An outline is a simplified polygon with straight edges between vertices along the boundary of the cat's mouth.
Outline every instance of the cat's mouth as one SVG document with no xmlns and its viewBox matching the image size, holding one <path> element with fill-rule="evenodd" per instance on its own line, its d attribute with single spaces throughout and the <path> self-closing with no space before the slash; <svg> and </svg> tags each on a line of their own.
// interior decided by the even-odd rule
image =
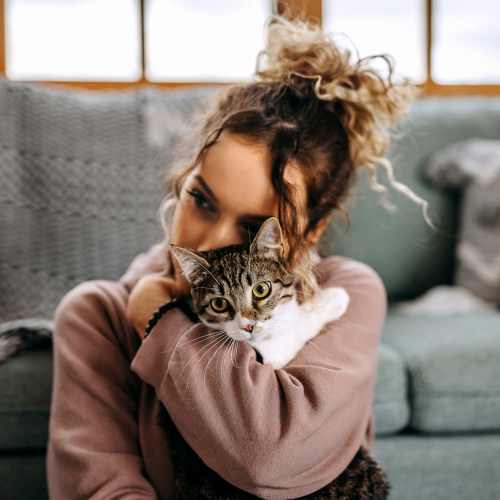
<svg viewBox="0 0 500 500">
<path fill-rule="evenodd" d="M 258 322 L 250 326 L 248 324 L 245 328 L 240 326 L 240 333 L 244 338 L 246 340 L 255 339 L 259 337 L 259 334 L 262 328 L 262 327 Z"/>
</svg>

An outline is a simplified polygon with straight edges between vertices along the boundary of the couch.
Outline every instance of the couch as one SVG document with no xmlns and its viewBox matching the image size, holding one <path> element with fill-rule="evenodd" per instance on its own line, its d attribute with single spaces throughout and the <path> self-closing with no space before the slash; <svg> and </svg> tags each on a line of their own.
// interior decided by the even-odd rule
<svg viewBox="0 0 500 500">
<path fill-rule="evenodd" d="M 350 205 L 351 228 L 335 219 L 321 240 L 320 252 L 347 255 L 373 266 L 387 286 L 389 309 L 380 347 L 374 406 L 376 430 L 375 454 L 391 479 L 393 500 L 500 499 L 500 311 L 439 315 L 406 315 L 393 309 L 396 303 L 413 300 L 437 285 L 453 284 L 454 250 L 458 240 L 460 195 L 438 190 L 423 181 L 421 173 L 428 156 L 449 143 L 471 137 L 500 138 L 500 97 L 463 97 L 427 97 L 419 99 L 397 129 L 388 156 L 393 163 L 397 180 L 406 184 L 429 202 L 432 217 L 443 231 L 435 232 L 425 223 L 420 207 L 389 186 L 390 198 L 399 210 L 391 214 L 379 205 L 377 194 L 369 189 L 367 176 L 360 173 Z M 118 91 L 93 91 L 0 79 L 0 322 L 41 317 L 49 320 L 62 295 L 85 279 L 118 279 L 134 257 L 162 238 L 157 211 L 162 192 L 161 174 L 175 155 L 175 146 L 196 112 L 218 87 L 167 90 L 148 87 Z M 18 354 L 0 365 L 0 498 L 4 500 L 47 499 L 45 459 L 52 381 L 52 351 L 49 345 Z M 387 179 L 379 174 L 379 180 L 388 186 Z"/>
</svg>

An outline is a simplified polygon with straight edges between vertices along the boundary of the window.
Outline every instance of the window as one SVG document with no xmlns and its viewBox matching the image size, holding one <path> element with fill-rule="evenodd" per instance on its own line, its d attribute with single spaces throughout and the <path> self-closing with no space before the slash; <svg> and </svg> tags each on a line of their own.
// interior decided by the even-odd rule
<svg viewBox="0 0 500 500">
<path fill-rule="evenodd" d="M 398 75 L 407 76 L 419 83 L 424 82 L 426 77 L 425 64 L 425 4 L 420 0 L 385 0 L 381 2 L 369 2 L 362 0 L 324 1 L 323 10 L 323 28 L 334 35 L 333 39 L 343 46 L 348 48 L 357 60 L 356 48 L 361 58 L 374 54 L 387 53 L 394 57 L 394 68 L 396 80 Z M 387 63 L 380 58 L 373 59 L 373 66 L 384 70 L 388 70 Z"/>
<path fill-rule="evenodd" d="M 433 76 L 435 81 L 444 84 L 456 83 L 463 84 L 495 83 L 500 85 L 500 2 L 488 0 L 434 0 L 435 19 L 434 23 L 433 66 Z"/>
<path fill-rule="evenodd" d="M 198 0 L 148 0 L 146 14 L 146 78 L 151 81 L 237 81 L 249 78 L 253 74 L 257 54 L 264 46 L 263 32 L 265 19 L 271 14 L 271 3 L 267 0 L 238 1 L 232 0 L 213 0 L 202 2 Z"/>
<path fill-rule="evenodd" d="M 0 0 L 0 73 L 13 80 L 47 81 L 91 88 L 127 87 L 146 84 L 165 87 L 231 83 L 251 78 L 255 68 L 257 54 L 265 47 L 264 24 L 269 15 L 290 6 L 291 15 L 301 12 L 322 26 L 340 45 L 351 50 L 353 58 L 384 54 L 392 56 L 395 82 L 404 75 L 423 87 L 424 94 L 500 94 L 500 38 L 496 20 L 500 17 L 500 0 L 385 0 L 374 2 L 367 0 L 48 0 Z M 374 58 L 368 64 L 388 75 L 388 66 L 382 58 Z"/>
<path fill-rule="evenodd" d="M 140 47 L 138 6 L 136 0 L 6 0 L 6 77 L 15 80 L 119 80 L 125 81 L 136 80 L 141 77 L 140 60 Z"/>
</svg>

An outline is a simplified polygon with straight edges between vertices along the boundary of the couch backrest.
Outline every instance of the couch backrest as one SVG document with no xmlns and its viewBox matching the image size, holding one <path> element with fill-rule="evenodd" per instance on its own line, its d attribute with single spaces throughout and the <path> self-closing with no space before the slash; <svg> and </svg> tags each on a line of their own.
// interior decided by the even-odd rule
<svg viewBox="0 0 500 500">
<path fill-rule="evenodd" d="M 157 211 L 162 194 L 163 171 L 173 159 L 174 146 L 195 113 L 218 88 L 208 87 L 173 90 L 149 88 L 121 91 L 88 91 L 0 80 L 0 321 L 36 316 L 50 318 L 64 293 L 82 281 L 90 279 L 118 279 L 134 257 L 163 237 Z M 352 224 L 350 232 L 334 220 L 321 242 L 322 252 L 348 255 L 370 264 L 384 279 L 391 299 L 413 296 L 435 284 L 449 282 L 453 265 L 453 250 L 456 240 L 435 235 L 425 224 L 420 208 L 391 188 L 391 198 L 401 209 L 395 214 L 390 214 L 376 204 L 376 195 L 369 190 L 365 175 L 361 175 L 356 188 L 357 196 L 350 211 Z M 495 137 L 500 136 L 500 98 L 435 98 L 418 101 L 405 125 L 406 131 L 391 150 L 396 180 L 406 183 L 431 204 L 431 212 L 450 232 L 457 229 L 457 201 L 452 194 L 440 193 L 421 182 L 419 173 L 427 156 L 445 144 L 472 136 Z M 379 181 L 388 183 L 380 174 Z"/>
<path fill-rule="evenodd" d="M 399 209 L 394 213 L 390 213 L 377 204 L 378 194 L 370 189 L 366 169 L 362 170 L 355 188 L 355 196 L 348 202 L 351 224 L 350 229 L 339 219 L 332 222 L 322 240 L 321 251 L 325 254 L 347 255 L 371 265 L 380 275 L 386 286 L 390 300 L 412 299 L 434 286 L 442 284 L 451 284 L 455 265 L 454 251 L 459 238 L 460 196 L 456 191 L 440 191 L 429 185 L 422 174 L 427 160 L 432 153 L 451 143 L 474 137 L 496 139 L 500 138 L 500 97 L 461 96 L 457 97 L 426 97 L 415 102 L 408 116 L 399 126 L 387 157 L 393 162 L 395 180 L 407 185 L 418 195 L 428 201 L 431 219 L 441 228 L 442 232 L 436 232 L 425 223 L 421 207 L 395 189 L 391 187 L 383 169 L 379 167 L 378 180 L 388 187 L 390 199 Z"/>
<path fill-rule="evenodd" d="M 56 306 L 66 291 L 87 279 L 118 279 L 135 256 L 162 239 L 163 233 L 157 213 L 162 193 L 162 179 L 165 166 L 169 164 L 173 147 L 182 131 L 183 120 L 188 120 L 214 88 L 186 89 L 166 93 L 150 88 L 121 91 L 91 91 L 0 80 L 0 322 L 29 317 L 42 317 L 51 319 Z M 151 110 L 162 110 L 160 122 Z"/>
</svg>

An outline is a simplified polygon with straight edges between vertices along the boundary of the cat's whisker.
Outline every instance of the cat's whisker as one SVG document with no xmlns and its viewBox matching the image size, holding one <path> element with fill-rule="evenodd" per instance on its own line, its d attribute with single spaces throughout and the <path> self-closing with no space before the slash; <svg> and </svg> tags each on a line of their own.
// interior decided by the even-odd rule
<svg viewBox="0 0 500 500">
<path fill-rule="evenodd" d="M 250 232 L 248 231 L 248 227 L 246 227 L 247 233 L 248 233 L 249 247 L 247 263 L 246 270 L 247 274 L 251 274 L 249 272 L 251 257 L 250 246 L 252 242 L 251 239 Z"/>
<path fill-rule="evenodd" d="M 208 371 L 209 365 L 212 360 L 217 354 L 220 350 L 226 348 L 227 344 L 228 337 L 227 337 L 220 342 L 219 342 L 218 346 L 215 351 L 214 353 L 207 363 L 207 364 L 204 371 L 204 384 L 205 382 L 205 375 Z M 224 352 L 221 357 L 223 361 L 224 357 Z M 221 370 L 220 378 L 222 379 L 222 372 Z M 217 370 L 217 361 L 216 364 L 215 370 Z"/>
<path fill-rule="evenodd" d="M 225 355 L 221 356 L 220 367 L 220 372 L 219 379 L 222 379 L 223 375 L 223 365 L 227 357 L 228 356 Z M 227 354 L 227 351 L 226 352 Z"/>
<path fill-rule="evenodd" d="M 231 363 L 234 367 L 233 361 L 232 363 L 232 353 L 235 340 L 231 338 L 230 339 L 230 343 L 228 351 L 229 351 L 228 355 Z"/>
<path fill-rule="evenodd" d="M 199 361 L 201 365 L 201 362 L 203 357 L 210 352 L 211 352 L 211 348 L 219 344 L 220 340 L 221 339 L 218 339 L 215 341 L 209 346 L 198 360 L 195 359 L 195 364 L 194 362 L 193 367 L 196 365 L 196 361 Z M 189 389 L 190 383 L 188 383 L 186 387 L 185 385 L 185 390 L 187 394 L 189 391 Z M 189 377 L 185 377 L 188 379 L 189 379 Z"/>
<path fill-rule="evenodd" d="M 211 347 L 217 343 L 218 343 L 219 339 L 209 339 L 206 344 L 201 347 L 199 353 L 200 351 L 201 353 L 206 346 L 205 352 L 198 358 L 197 359 L 196 353 L 192 356 L 184 366 L 181 371 L 181 378 L 183 378 L 183 374 L 184 372 L 191 363 L 195 363 L 191 366 L 195 366 L 197 360 L 201 362 L 201 360 L 206 353 L 209 352 Z"/>
<path fill-rule="evenodd" d="M 181 342 L 178 343 L 178 346 L 181 347 L 190 344 L 194 344 L 199 343 L 207 339 L 207 338 L 211 338 L 214 336 L 211 331 L 209 334 L 208 332 L 208 334 Z M 167 350 L 163 351 L 161 352 L 167 352 Z"/>
<path fill-rule="evenodd" d="M 198 289 L 202 288 L 215 291 L 219 291 L 214 287 L 197 286 L 196 287 L 192 287 L 192 289 Z"/>
<path fill-rule="evenodd" d="M 213 339 L 202 339 L 208 342 L 209 342 Z M 203 349 L 204 345 L 202 345 L 200 349 L 200 351 Z M 167 368 L 167 375 L 168 373 L 168 366 Z M 183 371 L 185 367 L 183 367 L 183 370 L 181 371 Z M 162 351 L 165 352 L 167 351 Z"/>
<path fill-rule="evenodd" d="M 203 383 L 205 386 L 205 378 L 210 362 L 218 352 L 221 348 L 223 348 L 226 342 L 226 339 L 219 339 L 219 341 L 212 356 L 209 359 L 203 371 Z"/>
<path fill-rule="evenodd" d="M 227 353 L 228 349 L 226 349 L 225 353 L 221 356 L 220 367 L 220 380 L 222 380 L 223 376 L 223 368 L 228 356 L 227 357 L 228 351 Z M 227 337 L 225 345 L 226 344 L 227 346 L 227 341 L 228 339 L 231 340 L 230 337 Z M 228 347 L 230 350 L 231 342 L 229 342 L 229 347 Z"/>
<path fill-rule="evenodd" d="M 229 357 L 230 362 L 232 366 L 235 366 L 233 361 L 232 352 L 233 354 L 234 344 L 238 343 L 232 337 L 228 337 L 229 341 L 230 341 L 229 344 L 227 355 L 225 358 Z"/>
<path fill-rule="evenodd" d="M 240 365 L 236 365 L 235 363 L 237 356 L 239 348 L 239 342 L 234 340 L 233 339 L 233 344 L 234 360 L 233 365 L 235 368 Z"/>
<path fill-rule="evenodd" d="M 187 341 L 182 342 L 177 345 L 180 347 L 186 345 L 190 343 L 196 343 L 209 337 L 217 337 L 221 336 L 221 333 L 217 333 L 220 331 L 211 331 L 206 334 Z"/>
<path fill-rule="evenodd" d="M 209 269 L 205 267 L 202 263 L 198 262 L 198 265 L 208 272 L 213 278 L 220 287 L 223 288 L 221 284 Z"/>
<path fill-rule="evenodd" d="M 228 354 L 231 364 L 234 366 L 234 365 L 232 362 L 232 354 L 235 341 L 236 342 L 233 338 L 229 337 L 230 342 L 228 350 L 229 351 Z"/>
<path fill-rule="evenodd" d="M 227 339 L 226 335 L 222 336 L 220 336 L 214 339 L 214 340 L 211 344 L 199 359 L 200 363 L 201 364 L 203 357 L 210 352 L 211 352 L 213 346 L 214 348 L 215 346 L 215 351 L 214 356 L 217 351 L 217 346 L 218 346 L 225 343 Z M 213 355 L 209 360 L 207 364 L 207 369 L 210 362 L 210 361 L 213 357 Z"/>
</svg>

